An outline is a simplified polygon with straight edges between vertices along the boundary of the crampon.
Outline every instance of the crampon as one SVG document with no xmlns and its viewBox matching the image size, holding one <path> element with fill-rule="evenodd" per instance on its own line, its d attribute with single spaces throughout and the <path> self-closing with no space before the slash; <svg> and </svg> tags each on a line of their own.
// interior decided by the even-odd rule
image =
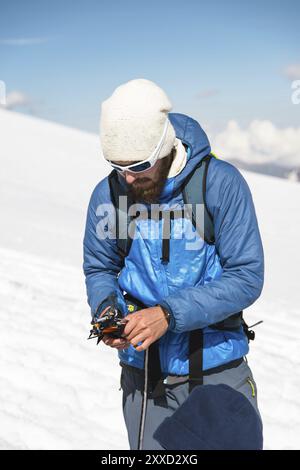
<svg viewBox="0 0 300 470">
<path fill-rule="evenodd" d="M 121 337 L 125 327 L 124 318 L 121 313 L 113 304 L 105 313 L 104 315 L 100 317 L 96 314 L 91 322 L 92 328 L 90 331 L 90 336 L 86 339 L 92 339 L 97 338 L 97 346 L 102 339 L 103 339 L 104 335 L 108 335 L 117 338 Z"/>
</svg>

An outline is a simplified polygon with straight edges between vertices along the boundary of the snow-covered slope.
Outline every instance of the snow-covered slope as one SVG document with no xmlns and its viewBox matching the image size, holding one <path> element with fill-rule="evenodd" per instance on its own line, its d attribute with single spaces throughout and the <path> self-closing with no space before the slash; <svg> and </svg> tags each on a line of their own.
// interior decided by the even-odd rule
<svg viewBox="0 0 300 470">
<path fill-rule="evenodd" d="M 128 449 L 125 427 L 122 414 L 122 399 L 119 387 L 119 366 L 113 351 L 101 344 L 97 348 L 95 342 L 87 341 L 89 330 L 89 315 L 85 302 L 85 293 L 82 276 L 78 269 L 40 257 L 6 249 L 0 249 L 1 262 L 0 267 L 0 290 L 1 312 L 0 329 L 1 359 L 0 386 L 0 449 Z"/>
<path fill-rule="evenodd" d="M 87 204 L 93 187 L 110 170 L 99 156 L 100 150 L 97 136 L 38 119 L 0 109 L 0 198 L 1 220 L 0 243 L 0 303 L 1 307 L 0 328 L 0 448 L 35 449 L 128 449 L 126 431 L 123 421 L 119 385 L 120 373 L 116 351 L 101 344 L 97 347 L 93 341 L 87 341 L 90 320 L 82 271 L 82 242 Z M 265 427 L 265 447 L 271 449 L 300 448 L 299 349 L 300 318 L 299 313 L 300 291 L 298 287 L 300 257 L 298 247 L 298 230 L 300 226 L 300 185 L 292 182 L 242 171 L 251 188 L 264 244 L 266 264 L 266 278 L 264 290 L 259 300 L 245 312 L 249 324 L 261 319 L 265 322 L 257 328 L 257 338 L 251 346 L 251 353 L 248 358 L 258 385 L 259 401 Z"/>
<path fill-rule="evenodd" d="M 74 264 L 81 262 L 82 225 L 84 225 L 85 212 L 91 190 L 110 168 L 100 156 L 99 138 L 95 135 L 13 112 L 0 109 L 0 152 L 1 156 L 0 187 L 0 207 L 2 221 L 0 235 L 0 245 L 25 251 Z"/>
</svg>

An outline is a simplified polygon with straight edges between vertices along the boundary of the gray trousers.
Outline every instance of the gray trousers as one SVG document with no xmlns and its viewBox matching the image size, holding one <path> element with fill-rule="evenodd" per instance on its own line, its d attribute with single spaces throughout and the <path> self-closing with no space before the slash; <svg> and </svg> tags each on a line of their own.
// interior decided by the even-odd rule
<svg viewBox="0 0 300 470">
<path fill-rule="evenodd" d="M 154 432 L 166 417 L 170 417 L 187 398 L 189 394 L 189 386 L 187 381 L 181 383 L 165 385 L 165 397 L 154 398 L 148 397 L 147 402 L 143 444 L 143 449 L 148 450 L 164 450 L 153 437 Z M 131 450 L 135 450 L 139 448 L 139 435 L 144 385 L 144 377 L 140 370 L 133 368 L 122 368 L 120 382 L 121 388 L 123 392 L 123 413 L 128 435 L 129 444 Z M 253 406 L 261 419 L 257 403 L 257 388 L 251 370 L 248 365 L 247 360 L 244 358 L 243 362 L 236 367 L 229 369 L 210 375 L 204 376 L 203 384 L 225 384 L 244 394 Z"/>
</svg>

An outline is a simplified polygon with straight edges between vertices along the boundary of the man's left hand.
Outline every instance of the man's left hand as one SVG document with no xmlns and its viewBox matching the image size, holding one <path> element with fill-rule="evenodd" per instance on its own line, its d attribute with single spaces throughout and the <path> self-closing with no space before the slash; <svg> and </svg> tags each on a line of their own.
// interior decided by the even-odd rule
<svg viewBox="0 0 300 470">
<path fill-rule="evenodd" d="M 126 322 L 127 322 L 122 336 L 125 336 L 128 341 L 134 346 L 137 351 L 142 351 L 146 349 L 166 332 L 168 328 L 168 323 L 163 310 L 160 306 L 156 306 L 140 310 L 132 314 L 128 314 L 125 318 Z M 140 341 L 143 345 L 136 346 Z"/>
</svg>

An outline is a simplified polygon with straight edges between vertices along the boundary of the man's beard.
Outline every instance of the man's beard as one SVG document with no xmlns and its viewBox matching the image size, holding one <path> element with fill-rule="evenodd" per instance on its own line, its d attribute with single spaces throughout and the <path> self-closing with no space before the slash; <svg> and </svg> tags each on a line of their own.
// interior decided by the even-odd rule
<svg viewBox="0 0 300 470">
<path fill-rule="evenodd" d="M 128 191 L 129 195 L 133 198 L 134 202 L 138 203 L 155 204 L 159 202 L 159 197 L 165 184 L 171 165 L 173 160 L 174 152 L 172 151 L 170 155 L 162 159 L 161 165 L 159 171 L 158 180 L 153 180 L 146 177 L 138 179 L 133 183 L 129 187 Z"/>
</svg>

